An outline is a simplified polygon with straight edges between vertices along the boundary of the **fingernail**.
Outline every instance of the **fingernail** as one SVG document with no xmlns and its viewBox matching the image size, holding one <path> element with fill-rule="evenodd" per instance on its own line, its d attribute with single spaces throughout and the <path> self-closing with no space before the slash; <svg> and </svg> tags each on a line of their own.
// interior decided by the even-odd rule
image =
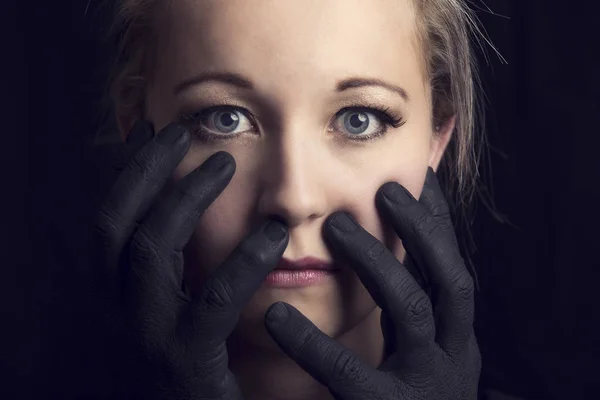
<svg viewBox="0 0 600 400">
<path fill-rule="evenodd" d="M 274 242 L 277 242 L 284 238 L 286 234 L 287 228 L 284 224 L 276 220 L 271 220 L 264 229 L 264 233 L 267 238 Z"/>
<path fill-rule="evenodd" d="M 218 172 L 228 165 L 230 162 L 232 157 L 226 152 L 221 151 L 212 155 L 203 163 L 202 168 L 205 171 L 215 173 L 213 172 Z"/>
<path fill-rule="evenodd" d="M 358 230 L 358 225 L 351 216 L 344 212 L 340 212 L 330 221 L 330 225 L 334 228 L 338 230 L 343 232 L 348 233 Z"/>
<path fill-rule="evenodd" d="M 266 321 L 269 323 L 283 323 L 288 319 L 289 313 L 286 306 L 281 302 L 277 302 L 270 307 L 267 312 L 266 317 Z"/>
<path fill-rule="evenodd" d="M 176 124 L 171 124 L 163 131 L 158 134 L 156 138 L 156 142 L 160 144 L 168 146 L 173 145 L 183 136 L 186 131 L 186 129 L 180 125 Z"/>
<path fill-rule="evenodd" d="M 409 205 L 411 202 L 411 196 L 409 192 L 403 187 L 397 183 L 393 182 L 390 182 L 383 185 L 382 189 L 382 193 L 385 198 L 392 202 L 396 204 L 403 205 Z"/>
</svg>

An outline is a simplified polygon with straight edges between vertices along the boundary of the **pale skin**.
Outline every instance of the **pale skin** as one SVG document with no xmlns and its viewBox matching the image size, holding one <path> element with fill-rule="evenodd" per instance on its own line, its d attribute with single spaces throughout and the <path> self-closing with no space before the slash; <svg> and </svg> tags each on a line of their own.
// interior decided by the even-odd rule
<svg viewBox="0 0 600 400">
<path fill-rule="evenodd" d="M 148 88 L 146 103 L 147 117 L 157 132 L 184 113 L 198 113 L 212 106 L 236 106 L 225 110 L 240 119 L 234 133 L 221 133 L 228 140 L 197 138 L 173 177 L 177 181 L 204 162 L 211 154 L 223 149 L 234 156 L 238 168 L 230 184 L 201 218 L 194 237 L 186 249 L 185 279 L 193 294 L 208 276 L 246 235 L 269 216 L 279 216 L 289 227 L 290 240 L 283 256 L 292 260 L 310 256 L 337 262 L 321 235 L 324 220 L 335 211 L 348 211 L 361 225 L 403 260 L 405 253 L 400 241 L 375 208 L 375 194 L 384 182 L 397 181 L 419 199 L 428 166 L 436 170 L 451 137 L 453 120 L 449 121 L 434 135 L 430 92 L 415 31 L 416 16 L 409 0 L 322 0 L 316 1 L 178 0 L 161 9 L 158 28 L 160 39 L 153 80 Z M 245 309 L 234 334 L 230 339 L 230 365 L 248 399 L 330 399 L 330 393 L 280 350 L 265 329 L 263 320 L 266 309 L 276 301 L 284 301 L 297 308 L 325 333 L 341 342 L 374 367 L 381 362 L 383 347 L 379 309 L 352 269 L 342 265 L 343 271 L 337 277 L 319 285 L 301 289 L 277 289 L 261 286 Z M 403 124 L 370 141 L 355 141 L 344 119 L 348 114 L 367 116 L 370 126 L 358 136 L 385 129 L 386 123 L 377 112 L 368 110 L 373 104 L 402 119 Z M 197 76 L 208 73 L 235 74 L 251 83 L 251 88 L 214 80 L 181 85 Z M 339 83 L 352 79 L 378 80 L 402 89 L 406 96 L 375 84 L 338 90 Z M 134 120 L 129 115 L 120 117 L 121 131 L 127 133 Z M 188 124 L 192 130 L 201 123 L 199 118 Z M 202 121 L 214 121 L 210 115 Z M 213 124 L 209 130 L 219 133 Z"/>
</svg>

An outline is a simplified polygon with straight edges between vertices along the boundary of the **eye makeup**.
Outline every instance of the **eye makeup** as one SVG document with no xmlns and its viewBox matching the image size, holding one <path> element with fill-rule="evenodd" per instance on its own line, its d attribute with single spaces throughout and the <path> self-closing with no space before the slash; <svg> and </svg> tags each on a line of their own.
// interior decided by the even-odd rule
<svg viewBox="0 0 600 400">
<path fill-rule="evenodd" d="M 334 115 L 329 121 L 327 131 L 339 135 L 339 140 L 350 142 L 370 142 L 385 135 L 391 128 L 395 129 L 403 126 L 406 122 L 402 115 L 388 107 L 375 102 L 359 101 L 347 104 Z M 219 104 L 203 108 L 198 111 L 185 112 L 178 115 L 178 121 L 186 126 L 193 133 L 195 137 L 204 142 L 229 141 L 243 135 L 260 134 L 257 119 L 248 109 L 237 105 L 229 104 Z M 375 117 L 380 127 L 374 132 L 367 135 L 340 132 L 331 126 L 346 113 L 355 113 L 362 116 L 371 115 Z M 223 115 L 230 114 L 235 118 L 227 118 L 226 120 L 239 121 L 240 117 L 247 120 L 250 127 L 242 132 L 220 132 L 209 127 L 207 121 L 216 113 Z"/>
</svg>

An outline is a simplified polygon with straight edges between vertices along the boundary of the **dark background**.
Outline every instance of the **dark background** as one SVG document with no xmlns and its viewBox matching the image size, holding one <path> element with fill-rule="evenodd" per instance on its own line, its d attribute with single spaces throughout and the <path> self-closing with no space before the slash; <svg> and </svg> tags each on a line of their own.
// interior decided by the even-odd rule
<svg viewBox="0 0 600 400">
<path fill-rule="evenodd" d="M 493 147 L 487 172 L 498 210 L 507 216 L 511 224 L 498 224 L 484 206 L 479 205 L 473 231 L 479 251 L 475 258 L 482 290 L 478 296 L 478 336 L 484 360 L 482 386 L 531 399 L 600 399 L 599 352 L 598 270 L 600 179 L 599 143 L 600 83 L 598 63 L 600 47 L 599 18 L 593 2 L 563 2 L 536 0 L 488 0 L 487 5 L 497 14 L 478 13 L 493 43 L 509 64 L 503 64 L 488 46 L 489 66 L 481 56 L 481 69 L 487 96 L 487 130 Z M 72 272 L 76 261 L 66 249 L 79 246 L 78 226 L 90 213 L 84 200 L 91 186 L 86 146 L 98 127 L 98 109 L 106 51 L 97 41 L 104 18 L 94 13 L 96 0 L 86 16 L 86 1 L 4 1 L 0 16 L 2 83 L 1 209 L 2 243 L 0 353 L 0 396 L 4 398 L 28 398 L 63 386 L 85 386 L 87 381 L 77 373 L 97 363 L 86 355 L 73 356 L 67 349 L 98 345 L 79 335 L 72 319 L 79 299 L 62 295 L 78 283 Z"/>
</svg>

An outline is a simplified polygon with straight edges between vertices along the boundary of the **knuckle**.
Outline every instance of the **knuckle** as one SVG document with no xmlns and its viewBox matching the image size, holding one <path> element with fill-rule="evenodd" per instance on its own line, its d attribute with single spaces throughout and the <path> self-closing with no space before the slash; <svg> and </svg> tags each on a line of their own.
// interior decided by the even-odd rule
<svg viewBox="0 0 600 400">
<path fill-rule="evenodd" d="M 432 306 L 431 301 L 428 296 L 423 293 L 417 292 L 409 298 L 409 300 L 406 312 L 408 322 L 414 326 L 422 325 L 429 322 L 433 315 Z"/>
<path fill-rule="evenodd" d="M 414 232 L 418 234 L 428 238 L 433 236 L 433 234 L 437 228 L 436 224 L 433 224 L 429 214 L 425 210 L 421 210 L 421 211 L 415 214 L 413 218 L 412 226 Z"/>
<path fill-rule="evenodd" d="M 474 281 L 472 277 L 469 273 L 465 271 L 461 271 L 453 276 L 451 280 L 451 284 L 453 289 L 454 296 L 458 301 L 470 303 L 474 301 Z"/>
<path fill-rule="evenodd" d="M 151 165 L 154 158 L 151 157 L 143 151 L 140 151 L 134 156 L 128 164 L 126 168 L 128 170 L 132 173 L 136 175 L 140 175 L 142 178 L 147 179 L 151 172 Z"/>
<path fill-rule="evenodd" d="M 136 251 L 146 252 L 149 248 L 153 247 L 153 239 L 150 237 L 151 235 L 147 230 L 142 227 L 136 231 L 133 236 L 130 245 L 132 250 Z"/>
<path fill-rule="evenodd" d="M 149 261 L 158 257 L 160 253 L 159 246 L 160 240 L 156 234 L 144 226 L 141 226 L 134 234 L 131 240 L 130 245 L 131 254 L 139 261 Z"/>
<path fill-rule="evenodd" d="M 100 208 L 96 217 L 95 230 L 96 234 L 104 239 L 108 239 L 113 238 L 118 235 L 119 229 L 118 222 L 118 217 L 112 209 L 106 205 L 102 205 Z"/>
<path fill-rule="evenodd" d="M 232 287 L 223 279 L 217 276 L 213 276 L 207 283 L 205 293 L 203 297 L 203 306 L 212 309 L 222 310 L 232 303 L 233 295 Z"/>
<path fill-rule="evenodd" d="M 354 357 L 346 351 L 342 351 L 337 356 L 333 364 L 333 372 L 331 377 L 332 381 L 337 383 L 352 382 L 360 383 L 363 377 L 362 370 L 359 363 L 357 363 Z"/>
<path fill-rule="evenodd" d="M 449 218 L 450 216 L 450 209 L 448 203 L 444 200 L 439 200 L 431 205 L 431 207 L 430 212 L 435 216 L 439 218 Z"/>
<path fill-rule="evenodd" d="M 383 257 L 387 252 L 387 249 L 383 243 L 376 239 L 374 239 L 368 247 L 366 252 L 366 256 L 368 260 L 373 261 L 377 261 Z"/>
</svg>

